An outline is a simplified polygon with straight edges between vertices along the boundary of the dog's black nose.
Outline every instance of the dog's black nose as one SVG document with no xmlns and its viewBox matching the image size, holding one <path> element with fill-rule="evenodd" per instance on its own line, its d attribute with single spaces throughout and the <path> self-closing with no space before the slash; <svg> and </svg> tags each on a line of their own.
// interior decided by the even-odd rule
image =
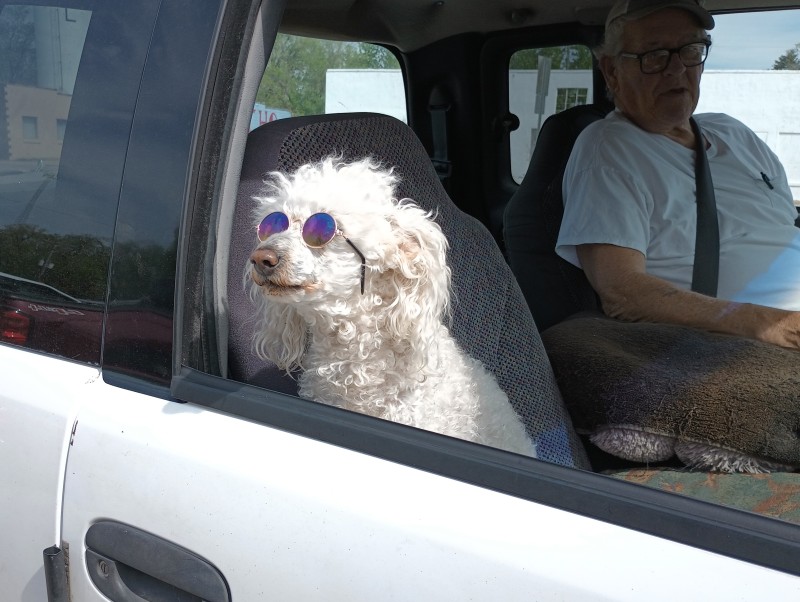
<svg viewBox="0 0 800 602">
<path fill-rule="evenodd" d="M 256 249 L 251 255 L 250 260 L 256 269 L 262 272 L 268 272 L 275 268 L 281 259 L 274 250 L 266 248 Z"/>
</svg>

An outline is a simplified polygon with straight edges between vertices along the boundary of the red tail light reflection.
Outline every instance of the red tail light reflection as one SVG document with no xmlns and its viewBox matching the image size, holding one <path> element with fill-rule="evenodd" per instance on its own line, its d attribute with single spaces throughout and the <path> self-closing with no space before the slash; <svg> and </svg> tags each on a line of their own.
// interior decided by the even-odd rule
<svg viewBox="0 0 800 602">
<path fill-rule="evenodd" d="M 31 317 L 15 309 L 0 309 L 0 341 L 18 344 L 27 344 L 29 333 L 32 320 Z"/>
</svg>

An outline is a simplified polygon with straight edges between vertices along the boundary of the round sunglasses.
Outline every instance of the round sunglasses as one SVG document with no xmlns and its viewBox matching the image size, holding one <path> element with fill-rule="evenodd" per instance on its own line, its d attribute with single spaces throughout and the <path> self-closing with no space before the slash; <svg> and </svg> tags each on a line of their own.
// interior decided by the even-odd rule
<svg viewBox="0 0 800 602">
<path fill-rule="evenodd" d="M 304 223 L 302 229 L 302 239 L 308 247 L 318 249 L 322 248 L 332 241 L 336 234 L 340 235 L 357 254 L 361 261 L 361 294 L 364 294 L 365 272 L 365 257 L 357 247 L 339 229 L 335 218 L 327 213 L 322 212 L 311 215 Z M 290 225 L 289 217 L 284 212 L 273 212 L 265 217 L 257 227 L 257 238 L 263 242 L 272 235 L 288 230 Z"/>
</svg>

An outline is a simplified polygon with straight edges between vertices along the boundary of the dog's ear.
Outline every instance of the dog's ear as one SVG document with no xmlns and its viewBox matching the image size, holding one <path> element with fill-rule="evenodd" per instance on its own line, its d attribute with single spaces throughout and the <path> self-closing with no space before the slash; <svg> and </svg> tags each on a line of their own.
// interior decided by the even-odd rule
<svg viewBox="0 0 800 602">
<path fill-rule="evenodd" d="M 302 360 L 306 349 L 307 327 L 306 323 L 292 305 L 267 301 L 254 285 L 251 290 L 251 296 L 258 309 L 258 318 L 253 338 L 254 350 L 259 357 L 273 362 L 280 368 L 289 372 L 302 367 Z"/>
<path fill-rule="evenodd" d="M 421 209 L 409 199 L 403 199 L 398 206 L 398 210 L 388 217 L 395 235 L 396 244 L 392 257 L 388 262 L 389 271 L 383 276 L 391 282 L 395 295 L 388 308 L 390 315 L 388 322 L 394 336 L 402 338 L 409 337 L 414 331 L 416 340 L 432 335 L 449 310 L 451 274 L 446 262 L 448 242 L 439 226 Z"/>
</svg>

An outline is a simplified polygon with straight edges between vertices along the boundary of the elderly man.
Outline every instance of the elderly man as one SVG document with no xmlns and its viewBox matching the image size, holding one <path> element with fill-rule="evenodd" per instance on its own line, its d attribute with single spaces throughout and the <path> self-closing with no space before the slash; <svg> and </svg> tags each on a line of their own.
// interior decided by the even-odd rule
<svg viewBox="0 0 800 602">
<path fill-rule="evenodd" d="M 792 348 L 800 348 L 800 232 L 793 223 L 797 215 L 783 166 L 766 145 L 743 124 L 723 114 L 704 114 L 693 116 L 702 134 L 715 190 L 720 240 L 719 280 L 717 298 L 691 291 L 697 213 L 695 201 L 695 135 L 690 120 L 698 102 L 700 81 L 710 41 L 707 31 L 714 27 L 713 18 L 694 0 L 662 1 L 632 0 L 615 3 L 607 18 L 605 43 L 596 53 L 616 109 L 607 118 L 589 126 L 579 137 L 566 170 L 563 187 L 565 211 L 556 252 L 582 269 L 599 296 L 606 314 L 624 320 L 672 323 L 753 338 Z"/>
</svg>

